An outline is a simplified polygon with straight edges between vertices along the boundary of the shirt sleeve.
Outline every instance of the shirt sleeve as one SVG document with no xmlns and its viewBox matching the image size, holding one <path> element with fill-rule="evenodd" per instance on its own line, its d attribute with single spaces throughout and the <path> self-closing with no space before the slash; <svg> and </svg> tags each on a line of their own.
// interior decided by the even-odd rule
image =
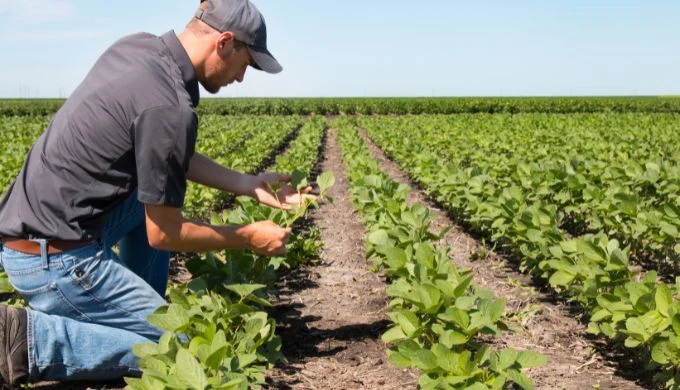
<svg viewBox="0 0 680 390">
<path fill-rule="evenodd" d="M 181 208 L 184 202 L 186 187 L 186 173 L 189 167 L 189 161 L 193 155 L 196 141 L 198 121 L 196 113 L 192 109 L 172 106 L 154 108 L 144 111 L 136 120 L 134 126 L 134 149 L 138 187 L 138 200 L 144 204 L 163 205 Z"/>
</svg>

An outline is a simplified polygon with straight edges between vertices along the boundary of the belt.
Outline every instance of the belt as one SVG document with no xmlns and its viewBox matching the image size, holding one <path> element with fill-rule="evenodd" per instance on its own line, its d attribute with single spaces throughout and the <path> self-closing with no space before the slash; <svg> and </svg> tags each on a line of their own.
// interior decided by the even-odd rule
<svg viewBox="0 0 680 390">
<path fill-rule="evenodd" d="M 41 255 L 40 243 L 26 239 L 8 238 L 3 238 L 2 243 L 4 246 L 13 250 L 27 254 L 36 255 Z M 49 255 L 58 254 L 70 250 L 86 246 L 87 245 L 96 241 L 96 239 L 91 239 L 87 240 L 75 241 L 55 240 L 47 241 L 47 249 Z"/>
</svg>

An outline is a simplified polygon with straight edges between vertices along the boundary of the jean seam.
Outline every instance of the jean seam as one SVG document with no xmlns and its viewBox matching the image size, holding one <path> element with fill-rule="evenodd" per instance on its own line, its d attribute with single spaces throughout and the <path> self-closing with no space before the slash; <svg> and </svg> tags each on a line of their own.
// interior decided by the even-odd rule
<svg viewBox="0 0 680 390">
<path fill-rule="evenodd" d="M 32 382 L 33 381 L 37 380 L 39 375 L 39 369 L 36 363 L 37 358 L 37 354 L 35 346 L 35 338 L 34 334 L 35 319 L 33 316 L 32 310 L 26 308 L 27 320 L 27 331 L 28 353 L 28 358 L 29 376 Z"/>
<path fill-rule="evenodd" d="M 19 275 L 23 276 L 37 273 L 46 271 L 41 267 L 35 267 L 27 269 L 21 270 L 4 269 L 8 275 L 15 275 L 19 276 Z M 63 264 L 55 262 L 50 264 L 50 269 L 64 269 Z"/>
<path fill-rule="evenodd" d="M 41 368 L 46 368 L 58 366 L 60 367 L 79 368 L 81 368 L 81 366 L 67 364 L 63 362 L 58 362 L 56 363 L 47 364 L 43 365 L 40 365 Z M 118 365 L 114 366 L 107 366 L 103 368 L 106 369 L 119 368 L 123 368 L 135 371 L 139 371 L 141 370 L 137 367 L 130 366 L 124 365 Z M 86 371 L 88 372 L 92 370 L 88 369 L 83 369 L 80 371 Z"/>
<path fill-rule="evenodd" d="M 49 281 L 46 285 L 35 289 L 26 290 L 18 288 L 13 284 L 14 289 L 21 295 L 23 296 L 27 296 L 31 297 L 48 292 L 54 289 L 53 281 Z M 11 283 L 11 278 L 10 281 Z"/>
</svg>

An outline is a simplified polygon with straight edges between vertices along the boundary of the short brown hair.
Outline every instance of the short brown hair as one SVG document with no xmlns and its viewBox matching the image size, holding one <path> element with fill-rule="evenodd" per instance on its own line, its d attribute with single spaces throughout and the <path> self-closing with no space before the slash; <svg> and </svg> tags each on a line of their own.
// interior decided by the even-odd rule
<svg viewBox="0 0 680 390">
<path fill-rule="evenodd" d="M 192 16 L 192 19 L 187 23 L 186 28 L 193 31 L 195 33 L 202 35 L 208 34 L 212 32 L 217 31 L 202 21 Z M 205 11 L 208 5 L 207 0 L 201 0 L 198 9 L 204 11 Z"/>
</svg>

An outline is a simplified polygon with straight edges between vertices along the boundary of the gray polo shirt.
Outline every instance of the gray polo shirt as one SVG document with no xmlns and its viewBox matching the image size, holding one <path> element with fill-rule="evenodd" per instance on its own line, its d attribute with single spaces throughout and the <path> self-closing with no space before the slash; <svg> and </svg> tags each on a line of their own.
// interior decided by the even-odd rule
<svg viewBox="0 0 680 390">
<path fill-rule="evenodd" d="M 113 44 L 98 60 L 87 76 L 56 114 L 49 126 L 32 147 L 22 169 L 0 204 L 0 237 L 38 237 L 68 240 L 100 238 L 107 215 L 137 187 L 140 203 L 178 207 L 183 205 L 189 161 L 194 152 L 198 121 L 195 109 L 199 101 L 198 83 L 193 65 L 174 32 L 170 31 L 160 37 L 144 33 L 128 36 Z"/>
</svg>

